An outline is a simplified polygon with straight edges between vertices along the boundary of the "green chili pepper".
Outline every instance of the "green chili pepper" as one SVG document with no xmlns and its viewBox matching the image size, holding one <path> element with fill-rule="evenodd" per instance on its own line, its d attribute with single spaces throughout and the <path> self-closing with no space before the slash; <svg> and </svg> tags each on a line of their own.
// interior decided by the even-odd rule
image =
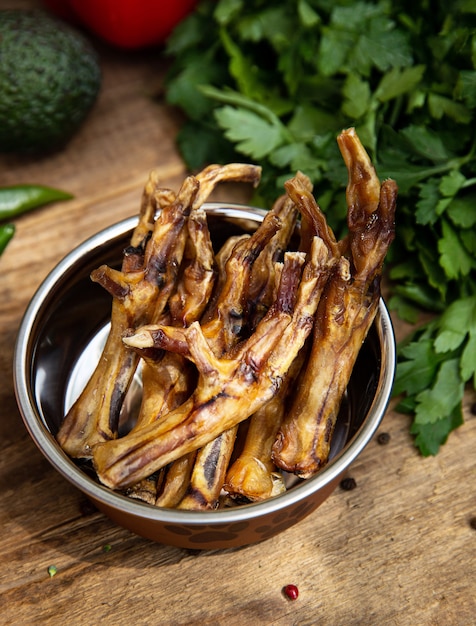
<svg viewBox="0 0 476 626">
<path fill-rule="evenodd" d="M 0 226 L 0 255 L 2 254 L 10 240 L 11 240 L 15 232 L 15 228 L 14 224 L 8 223 Z"/>
<path fill-rule="evenodd" d="M 71 199 L 73 196 L 67 192 L 40 185 L 25 184 L 0 188 L 0 222 L 19 215 L 29 210 L 52 202 Z"/>
<path fill-rule="evenodd" d="M 0 187 L 0 222 L 11 219 L 24 213 L 30 210 L 53 202 L 70 199 L 74 196 L 66 192 L 52 188 L 40 185 L 25 184 L 5 187 Z M 15 226 L 11 222 L 0 226 L 0 257 L 15 232 Z"/>
</svg>

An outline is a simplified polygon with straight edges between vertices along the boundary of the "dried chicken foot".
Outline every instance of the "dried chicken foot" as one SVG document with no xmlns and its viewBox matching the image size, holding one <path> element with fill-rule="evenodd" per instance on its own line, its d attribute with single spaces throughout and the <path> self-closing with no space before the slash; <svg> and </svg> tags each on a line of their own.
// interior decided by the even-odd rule
<svg viewBox="0 0 476 626">
<path fill-rule="evenodd" d="M 272 458 L 277 467 L 308 479 L 327 462 L 331 440 L 342 398 L 359 351 L 376 312 L 378 304 L 378 292 L 364 304 L 356 293 L 351 292 L 349 262 L 342 256 L 324 292 L 316 316 L 312 349 L 308 364 L 299 380 L 294 400 L 279 429 L 273 448 Z"/>
<path fill-rule="evenodd" d="M 163 207 L 145 247 L 143 267 L 137 269 L 135 262 L 133 271 L 120 272 L 103 265 L 90 275 L 113 295 L 110 330 L 105 347 L 95 371 L 78 399 L 68 412 L 57 434 L 58 442 L 71 457 L 90 457 L 92 447 L 98 442 L 116 438 L 120 411 L 124 398 L 137 366 L 138 356 L 122 344 L 122 336 L 127 328 L 135 328 L 142 324 L 159 320 L 176 282 L 178 268 L 181 262 L 186 238 L 184 226 L 191 210 L 200 206 L 196 201 L 203 202 L 217 184 L 224 180 L 259 180 L 260 169 L 253 166 L 232 164 L 228 166 L 215 166 L 208 168 L 199 176 L 186 178 L 172 205 Z M 149 227 L 153 203 L 148 189 L 143 200 L 139 222 L 131 238 L 135 243 Z M 133 265 L 124 261 L 123 265 L 128 268 Z"/>
<path fill-rule="evenodd" d="M 345 158 L 349 173 L 347 196 L 352 205 L 349 209 L 349 232 L 348 239 L 351 262 L 342 257 L 327 286 L 317 312 L 310 358 L 290 411 L 283 422 L 273 449 L 273 458 L 277 466 L 307 479 L 327 462 L 340 403 L 362 344 L 375 317 L 380 295 L 380 276 L 386 253 L 393 238 L 397 190 L 396 184 L 390 179 L 378 184 L 379 202 L 375 203 L 377 184 L 376 177 L 369 158 L 355 133 L 347 132 L 342 140 L 345 144 Z M 361 181 L 367 181 L 369 188 Z"/>
<path fill-rule="evenodd" d="M 184 268 L 179 277 L 176 291 L 169 299 L 171 325 L 186 326 L 200 317 L 211 295 L 215 278 L 213 249 L 207 224 L 206 214 L 202 208 L 192 210 L 188 223 L 188 237 L 183 260 Z M 143 387 L 141 406 L 134 430 L 139 429 L 145 425 L 159 419 L 161 415 L 175 408 L 185 400 L 192 391 L 192 385 L 195 381 L 190 364 L 179 354 L 155 350 L 150 354 L 144 354 L 142 379 Z"/>
<path fill-rule="evenodd" d="M 123 488 L 131 485 L 184 455 L 203 446 L 221 433 L 246 419 L 278 392 L 284 377 L 312 329 L 314 314 L 324 285 L 327 279 L 327 249 L 317 237 L 301 276 L 300 267 L 303 262 L 303 253 L 286 253 L 277 301 L 257 327 L 253 335 L 241 344 L 231 357 L 217 359 L 210 348 L 197 322 L 186 329 L 171 327 L 149 327 L 138 330 L 134 335 L 123 340 L 136 347 L 164 347 L 179 350 L 193 360 L 200 374 L 196 390 L 188 401 L 156 422 L 131 435 L 97 445 L 94 450 L 94 463 L 99 479 L 110 488 Z"/>
<path fill-rule="evenodd" d="M 260 501 L 281 493 L 286 490 L 282 475 L 278 471 L 271 457 L 271 450 L 284 413 L 283 394 L 279 393 L 251 416 L 249 428 L 245 443 L 245 448 L 227 471 L 223 487 L 233 498 L 248 501 Z"/>
<path fill-rule="evenodd" d="M 354 281 L 364 281 L 369 287 L 376 274 L 380 274 L 386 254 L 395 234 L 395 213 L 398 188 L 394 180 L 389 179 L 380 184 L 374 168 L 354 129 L 350 129 L 338 135 L 338 143 L 347 168 L 349 177 L 346 192 L 348 211 L 349 249 L 351 264 L 351 271 Z"/>
<path fill-rule="evenodd" d="M 230 236 L 215 255 L 215 262 L 217 274 L 213 291 L 212 296 L 200 320 L 202 325 L 214 318 L 217 313 L 217 303 L 219 298 L 223 292 L 224 286 L 228 277 L 226 270 L 226 265 L 236 245 L 240 242 L 244 242 L 250 238 L 249 234 Z"/>
<path fill-rule="evenodd" d="M 213 249 L 205 211 L 201 207 L 192 211 L 187 224 L 188 234 L 184 256 L 183 264 L 175 293 L 171 295 L 168 303 L 172 319 L 172 324 L 186 327 L 192 322 L 200 319 L 211 297 L 216 277 L 216 269 Z"/>
<path fill-rule="evenodd" d="M 272 458 L 272 447 L 286 410 L 286 397 L 289 387 L 293 385 L 304 361 L 305 350 L 303 349 L 293 365 L 279 393 L 251 417 L 248 431 L 243 450 L 228 470 L 224 487 L 232 496 L 244 498 L 251 501 L 264 500 L 285 490 L 283 477 L 277 470 Z M 287 202 L 301 212 L 301 249 L 307 249 L 314 236 L 320 236 L 326 244 L 330 261 L 337 261 L 340 251 L 332 231 L 329 227 L 324 216 L 312 194 L 312 185 L 307 177 L 299 172 L 295 176 L 284 184 L 288 194 Z"/>
<path fill-rule="evenodd" d="M 173 325 L 186 326 L 193 321 L 200 318 L 211 296 L 215 279 L 214 254 L 207 222 L 206 213 L 200 205 L 209 194 L 212 187 L 224 177 L 228 180 L 236 179 L 251 182 L 256 185 L 259 180 L 260 168 L 238 164 L 233 164 L 226 166 L 211 166 L 202 171 L 197 177 L 206 193 L 199 196 L 194 204 L 187 223 L 188 235 L 180 274 L 175 294 L 171 295 L 168 302 Z M 194 377 L 189 364 L 179 354 L 167 353 L 157 359 L 145 358 L 143 364 L 143 396 L 138 418 L 134 430 L 140 429 L 146 424 L 156 420 L 182 403 L 192 393 Z M 188 483 L 195 455 L 187 455 L 184 459 L 180 459 L 161 474 L 160 495 L 157 499 L 159 506 L 169 506 L 178 503 Z M 144 493 L 149 497 L 150 480 L 146 479 L 129 490 L 129 494 L 132 498 L 136 489 L 138 498 Z M 184 485 L 177 489 L 181 479 Z"/>
<path fill-rule="evenodd" d="M 300 249 L 304 251 L 308 251 L 310 243 L 315 236 L 321 237 L 328 250 L 329 258 L 336 260 L 341 256 L 340 244 L 336 241 L 335 236 L 316 200 L 312 193 L 312 188 L 308 178 L 299 172 L 294 177 L 285 182 L 284 186 L 290 199 L 296 206 L 301 215 L 301 236 Z"/>
<path fill-rule="evenodd" d="M 354 129 L 351 128 L 339 134 L 337 142 L 348 172 L 348 182 L 346 190 L 346 201 L 348 210 L 347 219 L 349 233 L 347 238 L 339 244 L 347 247 L 346 254 L 351 253 L 351 263 L 358 264 L 351 268 L 352 275 L 367 264 L 366 253 L 370 251 L 373 242 L 372 238 L 364 237 L 365 231 L 372 226 L 372 221 L 377 214 L 381 198 L 381 184 L 369 156 Z M 366 248 L 359 248 L 366 241 Z M 357 249 L 353 250 L 347 250 L 351 246 Z"/>
<path fill-rule="evenodd" d="M 188 235 L 183 262 L 184 267 L 178 280 L 177 291 L 169 298 L 169 308 L 171 312 L 171 320 L 174 325 L 186 326 L 200 317 L 211 295 L 215 277 L 214 255 L 205 212 L 201 207 L 191 212 L 188 222 Z M 183 357 L 176 353 L 153 350 L 152 354 L 143 355 L 142 368 L 142 398 L 138 416 L 133 430 L 137 430 L 154 421 L 183 403 L 192 393 L 196 379 L 191 364 Z M 127 495 L 160 506 L 175 506 L 183 496 L 189 481 L 195 454 L 176 461 L 171 467 L 141 481 L 128 490 Z"/>
<path fill-rule="evenodd" d="M 243 181 L 257 184 L 261 171 L 259 167 L 234 163 L 224 166 L 211 165 L 196 176 L 201 185 L 193 203 L 187 225 L 187 236 L 184 253 L 183 266 L 179 275 L 176 291 L 168 300 L 173 325 L 186 326 L 195 320 L 200 318 L 211 296 L 215 279 L 214 254 L 205 212 L 201 206 L 216 185 L 224 181 Z M 143 400 L 137 422 L 136 429 L 159 418 L 163 414 L 175 408 L 176 402 L 171 400 L 176 394 L 180 397 L 187 393 L 187 387 L 190 383 L 189 369 L 183 364 L 183 358 L 176 354 L 166 354 L 160 359 L 145 359 L 143 387 Z"/>
<path fill-rule="evenodd" d="M 306 346 L 304 346 L 293 362 L 278 393 L 262 407 L 250 417 L 248 429 L 242 451 L 228 469 L 223 487 L 233 498 L 248 501 L 261 501 L 284 492 L 286 488 L 282 474 L 277 469 L 272 459 L 272 449 L 280 425 L 286 413 L 288 394 L 293 387 L 306 357 Z"/>
<path fill-rule="evenodd" d="M 100 402 L 104 403 L 103 413 L 107 411 L 114 416 L 111 421 L 117 422 L 124 395 L 129 383 L 129 372 L 135 371 L 138 357 L 129 350 L 124 350 L 122 335 L 129 326 L 129 322 L 122 307 L 113 301 L 111 327 L 100 361 L 87 386 L 82 393 L 75 406 L 71 409 L 68 420 L 64 423 L 58 436 L 59 440 L 67 451 L 74 456 L 90 456 L 90 446 L 94 444 L 94 439 L 103 437 L 94 432 L 95 424 L 89 417 L 101 410 Z M 158 180 L 157 173 L 152 171 L 143 191 L 139 221 L 131 236 L 130 245 L 124 251 L 122 266 L 122 272 L 126 274 L 141 270 L 144 262 L 144 248 L 154 224 L 154 216 L 157 208 L 163 208 L 175 200 L 175 194 L 169 190 L 158 189 Z M 113 398 L 100 391 L 101 383 L 111 382 L 111 389 L 115 383 L 118 391 Z M 75 432 L 84 422 L 86 417 L 88 427 L 80 439 L 71 441 L 76 436 Z M 80 404 L 83 418 L 74 425 L 73 421 L 77 418 L 79 409 Z M 109 428 L 104 438 L 108 438 L 113 429 Z M 108 363 L 109 367 L 104 366 Z"/>
<path fill-rule="evenodd" d="M 199 450 L 195 459 L 188 486 L 184 495 L 177 505 L 178 509 L 195 510 L 213 510 L 218 507 L 220 494 L 235 442 L 237 433 L 237 426 L 233 426 L 219 435 Z"/>
<path fill-rule="evenodd" d="M 171 463 L 167 468 L 164 468 L 164 479 L 157 491 L 153 502 L 154 506 L 172 508 L 176 508 L 186 494 L 194 464 L 196 453 L 197 452 L 193 451 Z"/>
<path fill-rule="evenodd" d="M 277 245 L 275 239 L 285 223 L 277 217 L 276 211 L 270 211 L 256 231 L 249 237 L 238 242 L 231 251 L 225 265 L 225 279 L 221 286 L 221 290 L 215 304 L 214 314 L 201 328 L 215 356 L 220 357 L 237 343 L 246 314 L 248 285 L 256 264 L 268 247 Z M 178 507 L 185 509 L 213 509 L 218 506 L 219 498 L 236 437 L 238 426 L 234 426 L 198 451 L 186 494 Z"/>
<path fill-rule="evenodd" d="M 192 208 L 198 208 L 206 201 L 218 183 L 225 182 L 236 182 L 251 183 L 253 187 L 257 187 L 260 181 L 262 168 L 258 165 L 239 163 L 231 163 L 223 165 L 211 164 L 198 173 L 196 177 L 201 185 L 199 191 Z"/>
<path fill-rule="evenodd" d="M 175 249 L 169 250 L 163 243 L 161 237 L 156 237 L 156 227 L 146 249 L 145 263 L 148 274 L 153 274 L 148 280 L 156 279 L 162 286 L 153 316 L 143 323 L 156 322 L 162 313 L 177 283 L 178 275 L 187 238 L 187 229 L 183 228 L 189 215 L 197 211 L 207 199 L 217 185 L 223 182 L 252 182 L 255 186 L 259 182 L 261 170 L 258 166 L 235 163 L 224 165 L 210 165 L 194 177 L 189 177 L 184 184 L 189 180 L 194 180 L 197 186 L 196 192 L 189 202 L 182 205 L 182 212 L 185 218 L 183 222 L 175 244 L 175 248 L 180 248 L 181 252 L 180 258 L 176 258 L 174 254 Z M 175 205 L 181 201 L 178 195 Z M 157 221 L 161 221 L 163 210 Z M 170 275 L 174 277 L 170 280 Z"/>
<path fill-rule="evenodd" d="M 297 223 L 298 212 L 294 202 L 286 193 L 276 201 L 268 214 L 276 216 L 281 221 L 281 226 L 257 258 L 252 269 L 247 290 L 248 327 L 252 330 L 271 306 L 276 296 L 276 288 L 279 283 L 279 278 L 276 274 L 278 268 L 288 247 Z"/>
<path fill-rule="evenodd" d="M 153 169 L 150 173 L 142 194 L 141 205 L 139 215 L 139 220 L 132 234 L 130 242 L 131 248 L 145 248 L 145 245 L 154 227 L 155 217 L 157 211 L 173 204 L 176 198 L 175 193 L 169 189 L 160 187 L 158 172 Z"/>
<path fill-rule="evenodd" d="M 143 390 L 141 403 L 137 420 L 130 432 L 135 432 L 179 406 L 191 395 L 196 381 L 196 373 L 191 363 L 179 354 L 152 349 L 151 353 L 159 353 L 156 359 L 149 353 L 142 355 L 142 376 Z M 151 504 L 155 504 L 158 492 L 169 492 L 173 486 L 169 484 L 172 478 L 175 492 L 179 473 L 187 483 L 190 477 L 191 467 L 187 468 L 186 463 L 180 462 L 174 471 L 161 471 L 153 477 L 148 477 L 128 489 L 127 496 L 142 499 Z M 156 483 L 156 492 L 152 490 Z M 189 463 L 193 463 L 193 459 L 189 459 Z M 174 497 L 178 498 L 177 492 Z"/>
<path fill-rule="evenodd" d="M 238 341 L 244 325 L 247 305 L 247 290 L 253 266 L 258 257 L 282 225 L 281 221 L 275 215 L 268 213 L 259 227 L 250 237 L 239 239 L 226 263 L 225 268 L 226 278 L 216 299 L 213 310 L 207 312 L 206 319 L 203 324 L 203 332 L 212 344 L 214 353 L 219 356 L 225 352 Z"/>
</svg>

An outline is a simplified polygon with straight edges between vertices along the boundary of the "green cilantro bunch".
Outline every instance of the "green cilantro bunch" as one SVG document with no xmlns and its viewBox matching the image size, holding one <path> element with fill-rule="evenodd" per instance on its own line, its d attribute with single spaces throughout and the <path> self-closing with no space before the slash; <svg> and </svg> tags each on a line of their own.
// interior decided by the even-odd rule
<svg viewBox="0 0 476 626">
<path fill-rule="evenodd" d="M 336 135 L 344 128 L 354 126 L 371 156 L 380 178 L 393 177 L 399 185 L 396 237 L 386 261 L 390 289 L 389 306 L 408 322 L 418 322 L 422 311 L 433 313 L 430 322 L 420 327 L 400 349 L 394 392 L 403 397 L 398 408 L 413 415 L 411 430 L 423 455 L 435 454 L 450 432 L 462 423 L 462 400 L 466 384 L 476 384 L 476 7 L 474 1 L 346 0 L 222 0 L 202 2 L 196 11 L 178 27 L 168 43 L 167 53 L 172 59 L 166 91 L 168 102 L 182 108 L 186 120 L 177 138 L 183 157 L 192 170 L 211 162 L 249 160 L 263 166 L 263 178 L 255 202 L 268 207 L 282 192 L 282 183 L 299 169 L 313 180 L 317 199 L 338 236 L 345 227 L 346 210 L 344 188 L 348 177 L 336 144 Z"/>
</svg>

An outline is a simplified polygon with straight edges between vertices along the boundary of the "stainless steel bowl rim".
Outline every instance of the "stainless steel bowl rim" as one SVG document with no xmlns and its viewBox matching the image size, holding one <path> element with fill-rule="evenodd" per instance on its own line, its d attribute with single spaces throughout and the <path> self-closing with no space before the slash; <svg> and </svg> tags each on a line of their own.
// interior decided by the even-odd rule
<svg viewBox="0 0 476 626">
<path fill-rule="evenodd" d="M 336 480 L 342 473 L 358 456 L 369 442 L 382 420 L 391 392 L 396 357 L 395 340 L 390 316 L 384 302 L 380 300 L 378 322 L 381 326 L 380 334 L 383 352 L 381 382 L 367 417 L 349 445 L 312 478 L 303 481 L 285 493 L 262 502 L 246 504 L 215 511 L 199 512 L 154 507 L 125 496 L 97 483 L 86 475 L 61 449 L 35 408 L 35 400 L 29 389 L 28 375 L 30 368 L 28 361 L 29 340 L 38 314 L 44 306 L 53 287 L 67 270 L 79 262 L 84 255 L 133 229 L 137 223 L 137 217 L 130 217 L 106 228 L 84 241 L 63 258 L 41 283 L 26 309 L 19 328 L 14 354 L 14 386 L 17 402 L 26 428 L 38 448 L 59 473 L 86 495 L 108 506 L 131 515 L 172 524 L 201 525 L 205 523 L 211 525 L 241 521 L 276 512 L 305 499 L 317 490 Z M 222 216 L 226 210 L 226 217 L 259 221 L 265 214 L 264 210 L 233 203 L 208 202 L 203 205 L 208 214 Z"/>
</svg>

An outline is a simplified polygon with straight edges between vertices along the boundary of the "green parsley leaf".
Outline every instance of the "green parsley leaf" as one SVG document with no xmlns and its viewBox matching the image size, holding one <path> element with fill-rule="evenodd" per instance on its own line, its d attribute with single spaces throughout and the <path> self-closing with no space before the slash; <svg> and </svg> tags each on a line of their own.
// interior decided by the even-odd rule
<svg viewBox="0 0 476 626">
<path fill-rule="evenodd" d="M 476 191 L 463 197 L 455 197 L 448 206 L 446 211 L 453 224 L 462 228 L 463 229 L 470 229 L 476 225 Z M 476 239 L 474 232 L 473 233 L 473 240 Z"/>
<path fill-rule="evenodd" d="M 443 352 L 449 350 L 453 350 L 460 346 L 468 332 L 476 332 L 476 296 L 464 298 L 454 301 L 443 313 L 438 321 L 438 335 L 435 341 L 435 348 L 437 352 Z M 455 337 L 460 337 L 459 342 Z"/>
<path fill-rule="evenodd" d="M 455 407 L 461 405 L 464 391 L 464 382 L 461 380 L 459 370 L 459 360 L 455 358 L 443 362 L 440 367 L 433 385 L 430 389 L 425 389 L 416 396 L 417 404 L 415 414 L 415 422 L 419 424 L 434 423 L 439 420 L 443 419 L 453 411 Z"/>
<path fill-rule="evenodd" d="M 421 126 L 411 125 L 403 129 L 401 134 L 409 143 L 414 153 L 435 163 L 447 161 L 450 156 L 448 150 L 440 136 L 429 128 Z"/>
<path fill-rule="evenodd" d="M 298 0 L 298 14 L 301 22 L 305 27 L 310 28 L 314 26 L 320 22 L 320 17 L 318 13 L 311 7 L 309 3 L 304 0 Z"/>
<path fill-rule="evenodd" d="M 442 236 L 438 242 L 438 250 L 440 253 L 440 263 L 449 279 L 457 279 L 458 277 L 467 275 L 470 271 L 476 267 L 475 259 L 473 259 L 462 244 L 455 229 L 451 227 L 447 220 L 442 220 Z"/>
<path fill-rule="evenodd" d="M 438 365 L 438 360 L 436 357 L 433 342 L 429 339 L 410 343 L 401 350 L 401 356 L 402 360 L 400 365 L 398 378 L 396 379 L 393 391 L 394 395 L 399 395 L 405 391 L 409 394 L 414 395 L 426 389 L 432 382 L 435 376 Z"/>
<path fill-rule="evenodd" d="M 415 436 L 415 444 L 419 449 L 423 456 L 436 455 L 440 448 L 447 440 L 449 433 L 463 424 L 463 418 L 461 405 L 456 405 L 451 413 L 440 419 L 434 422 L 428 423 L 421 423 L 414 421 L 409 431 Z"/>
<path fill-rule="evenodd" d="M 439 182 L 437 178 L 429 178 L 420 185 L 419 197 L 416 206 L 415 218 L 417 223 L 424 225 L 433 224 L 437 221 L 438 215 L 436 211 L 436 207 L 440 197 Z"/>
<path fill-rule="evenodd" d="M 448 175 L 442 176 L 441 180 L 439 184 L 439 190 L 443 196 L 450 197 L 455 196 L 465 183 L 466 179 L 460 171 L 456 170 L 452 170 Z"/>
<path fill-rule="evenodd" d="M 463 104 L 455 101 L 451 98 L 434 93 L 430 93 L 428 97 L 428 106 L 430 115 L 437 120 L 439 120 L 446 116 L 459 123 L 468 124 L 471 120 L 471 114 L 467 107 Z"/>
<path fill-rule="evenodd" d="M 386 102 L 415 90 L 421 82 L 426 68 L 423 64 L 402 68 L 398 66 L 394 67 L 388 72 L 383 75 L 379 84 L 375 92 L 375 97 L 382 102 Z"/>
<path fill-rule="evenodd" d="M 371 91 L 369 83 L 367 81 L 359 79 L 357 75 L 351 73 L 348 76 L 342 90 L 345 100 L 343 103 L 342 108 L 343 113 L 349 117 L 357 119 L 363 116 L 368 109 L 371 103 Z"/>
<path fill-rule="evenodd" d="M 235 143 L 238 151 L 254 159 L 259 160 L 282 144 L 283 139 L 281 127 L 277 125 L 272 124 L 250 111 L 234 108 L 230 106 L 225 106 L 215 111 L 215 117 L 219 125 L 223 130 L 226 138 Z"/>
</svg>

